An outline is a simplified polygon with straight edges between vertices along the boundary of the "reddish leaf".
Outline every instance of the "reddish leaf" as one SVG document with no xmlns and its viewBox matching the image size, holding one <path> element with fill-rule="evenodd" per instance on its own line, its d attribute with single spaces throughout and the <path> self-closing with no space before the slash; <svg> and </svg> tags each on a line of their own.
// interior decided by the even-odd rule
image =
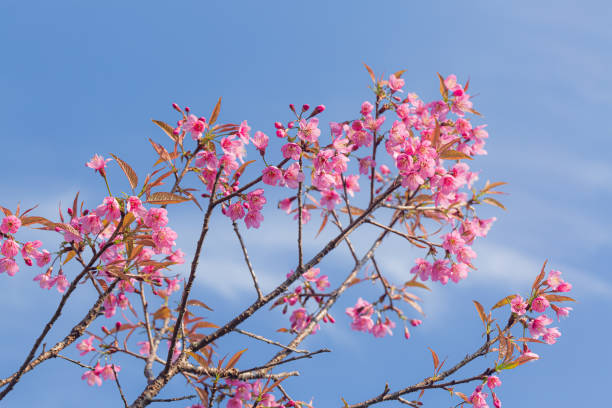
<svg viewBox="0 0 612 408">
<path fill-rule="evenodd" d="M 209 122 L 209 126 L 212 126 L 216 121 L 218 117 L 220 110 L 222 97 L 219 97 L 218 101 L 210 117 Z"/>
<path fill-rule="evenodd" d="M 505 210 L 506 210 L 505 206 L 503 204 L 496 200 L 490 197 L 485 197 L 487 198 L 483 198 L 482 201 L 491 205 L 493 205 Z"/>
<path fill-rule="evenodd" d="M 328 213 L 326 213 L 324 217 L 320 227 L 315 237 L 315 238 L 319 236 L 319 235 L 323 230 L 325 227 L 328 220 Z"/>
<path fill-rule="evenodd" d="M 547 260 L 545 260 L 540 273 L 534 282 L 532 286 L 532 289 L 535 289 L 540 283 L 543 279 L 545 275 L 545 269 L 547 262 Z"/>
<path fill-rule="evenodd" d="M 545 294 L 543 295 L 547 300 L 555 302 L 571 301 L 574 301 L 575 303 L 575 299 L 571 298 L 571 297 L 553 294 Z"/>
<path fill-rule="evenodd" d="M 161 121 L 155 120 L 152 119 L 153 123 L 154 123 L 160 127 L 173 141 L 177 142 L 178 140 L 178 136 L 174 134 L 174 128 L 166 123 Z"/>
<path fill-rule="evenodd" d="M 195 299 L 194 299 L 187 301 L 187 305 L 193 305 L 202 307 L 210 311 L 212 311 L 214 310 L 205 304 L 205 303 Z"/>
<path fill-rule="evenodd" d="M 512 300 L 516 295 L 510 295 L 505 297 L 496 303 L 491 309 L 492 310 L 506 305 L 510 305 Z"/>
<path fill-rule="evenodd" d="M 478 302 L 479 301 L 473 300 L 473 304 L 474 303 L 477 310 L 479 316 L 482 321 L 485 325 L 486 326 L 488 322 L 488 320 L 484 311 L 484 310 L 483 306 Z"/>
<path fill-rule="evenodd" d="M 472 160 L 474 159 L 470 156 L 464 153 L 454 150 L 450 149 L 441 153 L 440 156 L 441 159 L 456 160 L 466 159 L 468 160 Z"/>
<path fill-rule="evenodd" d="M 133 190 L 135 189 L 138 183 L 138 178 L 136 173 L 127 163 L 120 159 L 116 156 L 114 154 L 110 153 L 110 155 L 114 158 L 121 168 L 128 179 L 130 185 Z"/>
<path fill-rule="evenodd" d="M 164 319 L 169 318 L 173 315 L 172 314 L 170 310 L 167 306 L 162 306 L 161 308 L 156 311 L 153 315 L 154 320 L 155 319 Z"/>
<path fill-rule="evenodd" d="M 375 75 L 373 71 L 367 64 L 363 63 L 363 64 L 368 72 L 374 84 L 375 83 L 376 83 Z"/>
<path fill-rule="evenodd" d="M 437 355 L 434 350 L 428 347 L 432 355 L 434 367 L 434 369 L 437 369 L 439 364 L 439 359 Z"/>
<path fill-rule="evenodd" d="M 227 370 L 233 368 L 236 364 L 242 355 L 243 353 L 247 351 L 247 349 L 244 349 L 240 351 L 233 355 L 227 363 L 224 369 Z"/>
<path fill-rule="evenodd" d="M 173 194 L 166 192 L 155 192 L 149 196 L 146 202 L 152 204 L 170 204 L 179 203 L 187 201 L 190 201 L 189 198 L 184 197 Z"/>
</svg>

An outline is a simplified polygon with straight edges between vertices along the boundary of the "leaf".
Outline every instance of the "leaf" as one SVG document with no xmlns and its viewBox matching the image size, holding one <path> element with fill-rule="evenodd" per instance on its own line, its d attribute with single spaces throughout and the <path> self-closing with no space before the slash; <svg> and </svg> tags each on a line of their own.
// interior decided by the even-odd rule
<svg viewBox="0 0 612 408">
<path fill-rule="evenodd" d="M 185 304 L 189 305 L 193 305 L 202 307 L 210 311 L 212 311 L 214 310 L 205 304 L 205 303 L 195 299 L 191 299 L 193 300 L 190 300 Z"/>
<path fill-rule="evenodd" d="M 447 90 L 443 77 L 439 74 L 441 73 L 437 73 L 440 83 L 440 92 L 444 99 L 446 100 L 448 97 L 448 88 Z"/>
<path fill-rule="evenodd" d="M 454 394 L 458 396 L 464 400 L 466 402 L 470 404 L 472 404 L 472 403 L 469 399 L 465 394 L 458 391 L 455 391 Z"/>
<path fill-rule="evenodd" d="M 244 349 L 240 351 L 233 355 L 227 363 L 224 369 L 227 370 L 233 368 L 236 364 L 242 355 L 243 353 L 247 351 L 247 349 Z"/>
<path fill-rule="evenodd" d="M 477 310 L 479 316 L 482 321 L 485 325 L 486 326 L 488 322 L 488 320 L 484 311 L 484 310 L 483 306 L 478 302 L 479 301 L 473 300 L 473 304 L 474 303 Z"/>
<path fill-rule="evenodd" d="M 157 153 L 162 161 L 172 162 L 171 161 L 172 159 L 169 153 L 162 145 L 158 144 L 151 139 L 149 137 L 149 140 L 154 149 Z"/>
<path fill-rule="evenodd" d="M 160 127 L 172 140 L 176 142 L 178 140 L 178 136 L 174 134 L 174 128 L 165 122 L 152 119 L 153 123 L 154 123 Z"/>
<path fill-rule="evenodd" d="M 442 159 L 455 160 L 467 159 L 468 160 L 473 160 L 473 158 L 466 154 L 455 150 L 450 149 L 440 153 L 439 157 Z"/>
<path fill-rule="evenodd" d="M 544 344 L 544 341 L 542 341 L 537 339 L 522 337 L 517 339 L 516 340 L 516 341 L 523 342 L 532 342 Z"/>
<path fill-rule="evenodd" d="M 255 162 L 255 160 L 251 160 L 244 163 L 235 171 L 233 178 L 234 181 L 239 179 L 240 177 L 243 173 L 246 167 L 250 164 Z"/>
<path fill-rule="evenodd" d="M 401 78 L 401 76 L 407 71 L 405 70 L 400 70 L 393 74 L 396 78 Z"/>
<path fill-rule="evenodd" d="M 171 310 L 166 306 L 162 306 L 161 308 L 156 311 L 153 315 L 154 320 L 155 319 L 166 319 L 171 317 L 172 315 Z"/>
<path fill-rule="evenodd" d="M 78 191 L 74 199 L 72 209 L 72 218 L 75 218 L 77 214 L 77 209 L 79 193 Z"/>
<path fill-rule="evenodd" d="M 404 287 L 410 286 L 411 287 L 418 287 L 431 291 L 431 289 L 427 286 L 424 284 L 413 279 L 413 280 L 405 282 L 404 285 Z"/>
<path fill-rule="evenodd" d="M 496 200 L 490 197 L 485 197 L 487 198 L 483 198 L 482 201 L 491 205 L 496 206 L 502 209 L 506 210 L 505 206 L 503 204 Z"/>
<path fill-rule="evenodd" d="M 350 206 L 351 215 L 353 215 L 357 216 L 362 215 L 365 211 L 356 207 Z M 348 209 L 347 211 L 346 207 L 342 207 L 341 206 L 340 211 L 344 213 L 348 213 Z"/>
<path fill-rule="evenodd" d="M 315 237 L 316 238 L 318 237 L 321 232 L 322 232 L 325 227 L 328 220 L 328 213 L 326 213 L 324 217 L 320 227 Z"/>
<path fill-rule="evenodd" d="M 555 302 L 571 301 L 575 301 L 576 300 L 568 296 L 565 296 L 553 294 L 545 294 L 543 295 L 547 300 Z"/>
<path fill-rule="evenodd" d="M 509 183 L 503 182 L 496 182 L 489 184 L 487 181 L 487 183 L 483 189 L 482 188 L 482 192 L 486 192 L 496 187 L 497 187 L 508 184 Z"/>
<path fill-rule="evenodd" d="M 420 305 L 416 302 L 408 297 L 404 294 L 402 298 L 407 303 L 420 313 L 423 315 L 425 315 Z"/>
<path fill-rule="evenodd" d="M 434 369 L 437 369 L 439 364 L 439 359 L 437 355 L 434 350 L 428 347 L 432 355 L 434 367 Z"/>
<path fill-rule="evenodd" d="M 515 368 L 532 360 L 537 359 L 539 358 L 537 357 L 529 356 L 525 355 L 521 355 L 516 359 L 514 361 L 505 363 L 498 367 L 498 369 L 502 370 L 507 369 L 511 369 Z"/>
<path fill-rule="evenodd" d="M 218 117 L 220 110 L 221 105 L 222 97 L 219 97 L 218 101 L 214 108 L 209 120 L 209 126 L 212 126 L 216 121 Z"/>
<path fill-rule="evenodd" d="M 54 223 L 53 226 L 61 229 L 67 232 L 69 232 L 73 234 L 73 235 L 80 236 L 80 233 L 71 225 L 64 223 Z"/>
<path fill-rule="evenodd" d="M 512 300 L 516 295 L 510 295 L 505 297 L 496 303 L 491 309 L 492 310 L 506 305 L 510 305 Z"/>
<path fill-rule="evenodd" d="M 203 367 L 207 367 L 208 365 L 205 359 L 201 356 L 196 353 L 190 352 L 188 352 L 188 355 L 192 357 Z"/>
<path fill-rule="evenodd" d="M 376 82 L 375 75 L 373 71 L 367 64 L 363 63 L 363 64 L 368 72 L 374 84 L 376 84 Z"/>
<path fill-rule="evenodd" d="M 146 202 L 152 204 L 171 204 L 184 202 L 186 201 L 190 201 L 190 199 L 185 197 L 180 196 L 166 192 L 155 192 L 149 196 Z"/>
<path fill-rule="evenodd" d="M 65 259 L 62 264 L 64 265 L 72 259 L 76 254 L 74 250 L 70 250 L 72 251 L 69 251 Z"/>
<path fill-rule="evenodd" d="M 29 217 L 23 217 L 21 218 L 22 226 L 27 226 L 33 224 L 39 224 L 44 225 L 48 227 L 53 227 L 54 223 L 43 217 L 37 216 L 31 216 Z"/>
<path fill-rule="evenodd" d="M 4 207 L 0 206 L 0 210 L 6 215 L 4 216 L 8 216 L 12 215 L 12 212 L 8 209 Z"/>
<path fill-rule="evenodd" d="M 535 289 L 540 283 L 543 279 L 545 275 L 545 269 L 547 262 L 547 260 L 545 260 L 540 273 L 534 282 L 532 286 L 532 289 Z"/>
<path fill-rule="evenodd" d="M 128 179 L 130 185 L 133 190 L 135 189 L 138 183 L 138 179 L 137 175 L 133 169 L 127 163 L 120 159 L 115 155 L 111 153 L 109 153 L 115 160 L 119 165 Z"/>
<path fill-rule="evenodd" d="M 210 322 L 201 321 L 195 324 L 191 327 L 191 331 L 193 331 L 199 328 L 219 328 L 219 326 L 215 324 Z"/>
</svg>

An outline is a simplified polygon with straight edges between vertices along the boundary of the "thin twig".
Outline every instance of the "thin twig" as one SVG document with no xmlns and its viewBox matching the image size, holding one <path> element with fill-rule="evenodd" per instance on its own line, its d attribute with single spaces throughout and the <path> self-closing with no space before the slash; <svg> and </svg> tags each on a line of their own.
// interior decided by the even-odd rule
<svg viewBox="0 0 612 408">
<path fill-rule="evenodd" d="M 121 397 L 124 404 L 125 408 L 128 408 L 128 404 L 126 399 L 123 393 L 123 391 L 119 382 L 117 372 L 114 364 L 111 364 L 114 374 L 114 378 Z"/>
<path fill-rule="evenodd" d="M 326 348 L 298 356 L 287 359 L 277 362 L 272 362 L 265 365 L 245 370 L 242 371 L 238 374 L 244 374 L 250 372 L 254 372 L 267 369 L 282 364 L 306 358 L 312 358 L 312 356 L 322 353 L 332 352 L 330 350 Z"/>
<path fill-rule="evenodd" d="M 195 396 L 197 395 L 187 395 L 189 396 L 171 398 L 161 399 L 153 399 L 149 402 L 155 403 L 160 402 L 172 402 L 184 400 L 189 400 L 197 397 Z"/>
<path fill-rule="evenodd" d="M 293 352 L 300 353 L 309 353 L 309 351 L 307 350 L 302 350 L 289 347 L 286 346 L 281 343 L 271 340 L 259 335 L 252 333 L 239 329 L 233 329 L 233 331 L 237 332 L 244 335 L 251 337 L 264 342 L 275 345 Z"/>
<path fill-rule="evenodd" d="M 250 273 L 259 299 L 263 298 L 263 294 L 259 286 L 256 275 L 253 268 L 248 255 L 247 250 L 242 237 L 239 231 L 236 221 L 232 221 L 233 228 L 241 246 L 244 258 Z"/>
</svg>

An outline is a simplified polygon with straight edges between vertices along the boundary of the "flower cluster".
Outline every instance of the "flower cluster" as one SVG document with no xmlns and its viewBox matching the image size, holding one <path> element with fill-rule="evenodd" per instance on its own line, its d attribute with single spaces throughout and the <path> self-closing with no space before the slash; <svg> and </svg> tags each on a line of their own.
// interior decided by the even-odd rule
<svg viewBox="0 0 612 408">
<path fill-rule="evenodd" d="M 0 252 L 3 257 L 0 260 L 0 274 L 5 272 L 10 276 L 14 276 L 19 270 L 19 266 L 15 259 L 20 253 L 26 265 L 32 266 L 35 260 L 37 266 L 43 267 L 51 261 L 51 254 L 46 250 L 38 250 L 42 246 L 42 242 L 38 240 L 21 243 L 15 239 L 14 234 L 17 233 L 22 224 L 21 218 L 15 215 L 9 214 L 5 210 L 5 215 L 0 226 L 0 241 L 1 243 Z M 55 277 L 51 276 L 52 269 L 50 268 L 45 275 L 39 275 L 35 280 L 43 280 L 40 286 L 49 289 L 57 283 L 59 292 L 63 292 L 68 284 L 65 278 L 62 274 Z"/>
<path fill-rule="evenodd" d="M 120 371 L 120 366 L 113 364 L 106 364 L 103 368 L 98 361 L 96 365 L 93 369 L 86 372 L 82 375 L 81 379 L 85 380 L 89 386 L 97 385 L 100 386 L 102 385 L 102 380 L 115 380 L 115 373 Z"/>
</svg>

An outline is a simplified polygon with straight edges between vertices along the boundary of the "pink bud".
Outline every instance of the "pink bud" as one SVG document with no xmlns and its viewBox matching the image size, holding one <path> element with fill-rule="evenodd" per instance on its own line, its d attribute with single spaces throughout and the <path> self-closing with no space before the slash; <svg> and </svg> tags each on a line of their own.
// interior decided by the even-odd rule
<svg viewBox="0 0 612 408">
<path fill-rule="evenodd" d="M 410 333 L 407 326 L 406 325 L 404 332 L 404 337 L 407 339 L 411 338 L 410 337 Z"/>
<path fill-rule="evenodd" d="M 71 208 L 69 208 L 68 207 L 67 212 L 71 217 L 73 214 L 73 212 Z"/>
<path fill-rule="evenodd" d="M 276 129 L 283 129 L 283 127 L 282 123 L 278 122 L 275 122 L 274 125 Z"/>
<path fill-rule="evenodd" d="M 294 126 L 295 125 L 294 122 L 289 122 L 287 126 L 288 129 L 292 129 Z"/>
<path fill-rule="evenodd" d="M 32 266 L 33 264 L 32 260 L 30 258 L 26 258 L 24 259 L 25 263 L 29 266 Z"/>
<path fill-rule="evenodd" d="M 188 112 L 190 112 L 190 108 L 189 107 L 185 107 L 185 111 Z"/>
<path fill-rule="evenodd" d="M 177 105 L 179 104 L 173 103 L 172 106 L 176 111 L 181 112 L 181 110 L 179 106 Z"/>
<path fill-rule="evenodd" d="M 83 215 L 87 215 L 89 212 L 89 210 L 87 209 L 83 211 Z"/>
<path fill-rule="evenodd" d="M 327 313 L 327 317 L 328 317 L 330 322 L 333 323 L 335 323 L 335 320 L 332 315 L 328 314 Z"/>
<path fill-rule="evenodd" d="M 302 112 L 305 112 L 309 110 L 310 108 L 311 107 L 307 104 L 304 104 L 302 107 Z"/>
<path fill-rule="evenodd" d="M 294 112 L 295 114 L 295 108 L 294 104 L 289 104 L 289 106 L 290 110 Z"/>
<path fill-rule="evenodd" d="M 101 327 L 101 328 L 104 333 L 108 335 L 110 334 L 110 331 L 104 326 Z"/>
<path fill-rule="evenodd" d="M 276 136 L 280 138 L 284 138 L 286 135 L 285 131 L 281 129 L 278 129 L 276 132 Z"/>
<path fill-rule="evenodd" d="M 319 105 L 315 108 L 315 112 L 318 113 L 320 113 L 324 111 L 326 109 L 324 105 Z"/>
<path fill-rule="evenodd" d="M 115 325 L 117 331 L 118 330 L 120 329 L 122 325 L 121 322 L 117 321 Z"/>
</svg>

